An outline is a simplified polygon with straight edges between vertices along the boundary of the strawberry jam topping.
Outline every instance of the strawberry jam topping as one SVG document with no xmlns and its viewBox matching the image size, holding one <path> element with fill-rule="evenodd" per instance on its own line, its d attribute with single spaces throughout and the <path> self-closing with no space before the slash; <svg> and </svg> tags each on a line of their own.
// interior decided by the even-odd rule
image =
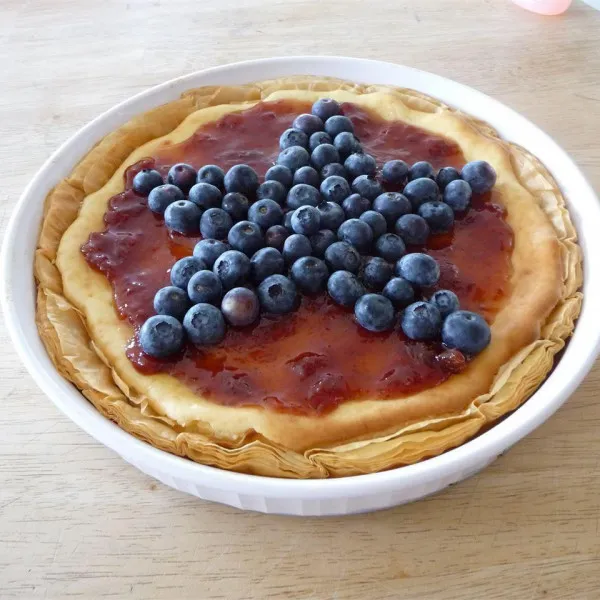
<svg viewBox="0 0 600 600">
<path fill-rule="evenodd" d="M 241 329 L 229 328 L 225 340 L 217 346 L 200 350 L 189 343 L 180 355 L 163 361 L 145 355 L 134 338 L 125 352 L 141 374 L 168 373 L 205 398 L 224 405 L 256 405 L 299 414 L 321 414 L 348 400 L 396 398 L 438 385 L 467 364 L 460 353 L 444 351 L 439 343 L 409 341 L 399 328 L 385 333 L 370 333 L 356 324 L 352 313 L 333 303 L 326 293 L 314 298 L 303 296 L 298 311 L 282 316 L 263 315 L 255 325 Z M 155 168 L 165 175 L 172 164 L 185 161 L 196 168 L 213 163 L 226 170 L 237 163 L 248 163 L 262 177 L 278 156 L 278 139 L 297 114 L 311 110 L 308 104 L 287 100 L 260 104 L 242 112 L 228 115 L 199 129 L 183 143 L 163 145 L 154 155 L 129 167 L 125 176 L 125 191 L 111 198 L 105 217 L 106 230 L 92 234 L 82 250 L 89 265 L 106 275 L 112 286 L 118 315 L 137 329 L 153 314 L 153 297 L 159 288 L 169 284 L 169 271 L 175 260 L 191 254 L 198 237 L 188 237 L 167 231 L 162 217 L 147 209 L 147 199 L 131 191 L 132 178 L 143 168 Z M 450 233 L 430 236 L 425 251 L 437 260 L 441 269 L 440 282 L 425 294 L 425 298 L 436 289 L 450 289 L 458 295 L 463 309 L 477 311 L 490 323 L 504 303 L 509 290 L 512 231 L 506 222 L 500 195 L 496 192 L 474 198 L 470 210 L 458 216 Z M 410 164 L 424 159 L 437 168 L 448 166 L 461 167 L 465 161 L 456 143 L 399 121 L 386 121 L 355 106 L 346 104 L 343 112 L 351 118 L 365 151 L 373 155 L 379 164 L 391 159 L 402 159 Z"/>
</svg>

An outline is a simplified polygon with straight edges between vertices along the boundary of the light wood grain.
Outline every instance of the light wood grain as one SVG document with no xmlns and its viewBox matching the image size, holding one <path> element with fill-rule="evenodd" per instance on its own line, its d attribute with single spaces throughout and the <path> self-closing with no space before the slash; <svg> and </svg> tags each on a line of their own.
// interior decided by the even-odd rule
<svg viewBox="0 0 600 600">
<path fill-rule="evenodd" d="M 600 599 L 600 367 L 596 367 L 577 392 L 553 418 L 481 474 L 431 499 L 380 513 L 339 519 L 300 519 L 263 516 L 202 502 L 153 482 L 83 433 L 57 410 L 25 372 L 0 323 L 0 598 L 44 598 L 363 599 Z M 351 55 L 395 61 L 442 74 L 477 88 L 512 106 L 546 130 L 575 158 L 596 188 L 600 189 L 600 14 L 577 1 L 563 18 L 543 18 L 524 12 L 507 1 L 261 0 L 148 1 L 6 0 L 0 1 L 0 157 L 0 233 L 21 190 L 46 157 L 72 133 L 113 104 L 152 85 L 194 70 L 248 58 L 301 54 Z"/>
</svg>

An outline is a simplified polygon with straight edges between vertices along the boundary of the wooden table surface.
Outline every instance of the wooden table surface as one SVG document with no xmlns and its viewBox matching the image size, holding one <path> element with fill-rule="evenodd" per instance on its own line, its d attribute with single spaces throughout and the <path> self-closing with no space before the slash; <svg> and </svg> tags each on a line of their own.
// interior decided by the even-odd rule
<svg viewBox="0 0 600 600">
<path fill-rule="evenodd" d="M 477 476 L 425 501 L 374 514 L 343 518 L 305 519 L 264 516 L 204 502 L 160 485 L 128 465 L 75 426 L 38 389 L 17 358 L 0 323 L 0 598 L 348 599 L 498 599 L 600 599 L 600 366 L 591 373 L 578 391 L 552 419 Z M 354 55 L 402 63 L 438 73 L 480 89 L 515 108 L 547 131 L 574 157 L 596 188 L 600 190 L 600 13 L 577 1 L 562 18 L 546 18 L 527 13 L 507 1 L 265 0 L 144 1 L 4 0 L 0 1 L 0 233 L 23 187 L 51 152 L 71 134 L 110 106 L 148 87 L 188 72 L 243 59 L 298 54 Z"/>
</svg>

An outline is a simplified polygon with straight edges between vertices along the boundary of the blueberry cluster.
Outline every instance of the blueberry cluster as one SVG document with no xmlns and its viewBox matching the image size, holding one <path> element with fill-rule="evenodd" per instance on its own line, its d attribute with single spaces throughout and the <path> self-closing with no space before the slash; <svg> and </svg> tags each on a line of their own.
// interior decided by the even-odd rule
<svg viewBox="0 0 600 600">
<path fill-rule="evenodd" d="M 177 261 L 170 271 L 171 285 L 158 291 L 154 299 L 155 315 L 144 323 L 138 336 L 143 350 L 153 357 L 165 357 L 179 352 L 186 338 L 199 347 L 217 344 L 225 337 L 227 324 L 238 328 L 256 322 L 260 313 L 285 314 L 297 309 L 300 293 L 313 295 L 326 290 L 335 303 L 354 309 L 356 321 L 367 330 L 378 332 L 392 329 L 399 310 L 402 331 L 412 340 L 441 340 L 446 346 L 473 355 L 489 344 L 490 330 L 484 319 L 475 313 L 460 310 L 455 293 L 441 289 L 424 302 L 422 289 L 436 285 L 440 274 L 439 265 L 431 256 L 418 252 L 407 253 L 407 246 L 424 245 L 431 234 L 448 231 L 453 227 L 455 213 L 467 210 L 473 194 L 489 192 L 497 181 L 494 169 L 484 161 L 469 162 L 459 171 L 447 166 L 436 173 L 431 164 L 422 160 L 410 166 L 401 160 L 387 161 L 379 172 L 375 158 L 364 152 L 350 119 L 342 114 L 341 106 L 332 99 L 320 99 L 312 106 L 312 114 L 299 115 L 279 139 L 280 152 L 275 164 L 266 173 L 262 184 L 252 167 L 239 163 L 225 172 L 216 165 L 207 165 L 198 170 L 182 162 L 169 169 L 166 183 L 155 169 L 142 170 L 133 179 L 133 190 L 148 197 L 149 209 L 164 216 L 166 227 L 182 234 L 201 234 L 203 239 L 194 248 L 193 255 Z M 404 192 L 385 192 L 386 183 Z"/>
</svg>

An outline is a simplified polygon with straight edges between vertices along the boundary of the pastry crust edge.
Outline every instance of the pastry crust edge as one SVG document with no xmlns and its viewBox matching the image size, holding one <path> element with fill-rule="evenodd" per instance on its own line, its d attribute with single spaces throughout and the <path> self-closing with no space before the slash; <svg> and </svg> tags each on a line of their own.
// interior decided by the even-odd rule
<svg viewBox="0 0 600 600">
<path fill-rule="evenodd" d="M 278 477 L 311 478 L 353 475 L 393 468 L 439 454 L 468 440 L 493 421 L 515 409 L 535 391 L 552 367 L 555 354 L 561 350 L 572 331 L 581 306 L 582 296 L 579 291 L 582 281 L 581 254 L 564 199 L 555 181 L 539 160 L 519 146 L 506 142 L 487 124 L 453 109 L 435 99 L 415 91 L 384 86 L 365 86 L 334 79 L 299 76 L 240 86 L 204 87 L 184 93 L 181 98 L 136 117 L 100 141 L 80 162 L 69 177 L 59 183 L 46 198 L 43 222 L 35 258 L 35 275 L 38 283 L 37 304 L 37 322 L 41 337 L 53 362 L 61 374 L 76 385 L 101 413 L 135 436 L 161 449 L 202 463 L 242 472 Z M 62 235 L 77 217 L 81 204 L 86 196 L 102 188 L 133 150 L 146 142 L 169 133 L 188 116 L 199 109 L 220 104 L 260 100 L 275 91 L 288 89 L 324 91 L 343 89 L 359 94 L 382 90 L 393 94 L 412 109 L 427 112 L 450 110 L 483 135 L 501 145 L 509 154 L 513 170 L 521 184 L 533 195 L 551 220 L 558 239 L 562 266 L 563 289 L 560 298 L 545 321 L 538 339 L 525 347 L 500 369 L 489 392 L 474 398 L 465 410 L 421 423 L 413 423 L 389 434 L 327 447 L 295 452 L 251 430 L 233 445 L 210 439 L 210 433 L 184 429 L 157 415 L 143 399 L 131 400 L 122 390 L 128 388 L 105 363 L 87 331 L 84 317 L 63 295 L 61 274 L 54 263 Z"/>
</svg>

